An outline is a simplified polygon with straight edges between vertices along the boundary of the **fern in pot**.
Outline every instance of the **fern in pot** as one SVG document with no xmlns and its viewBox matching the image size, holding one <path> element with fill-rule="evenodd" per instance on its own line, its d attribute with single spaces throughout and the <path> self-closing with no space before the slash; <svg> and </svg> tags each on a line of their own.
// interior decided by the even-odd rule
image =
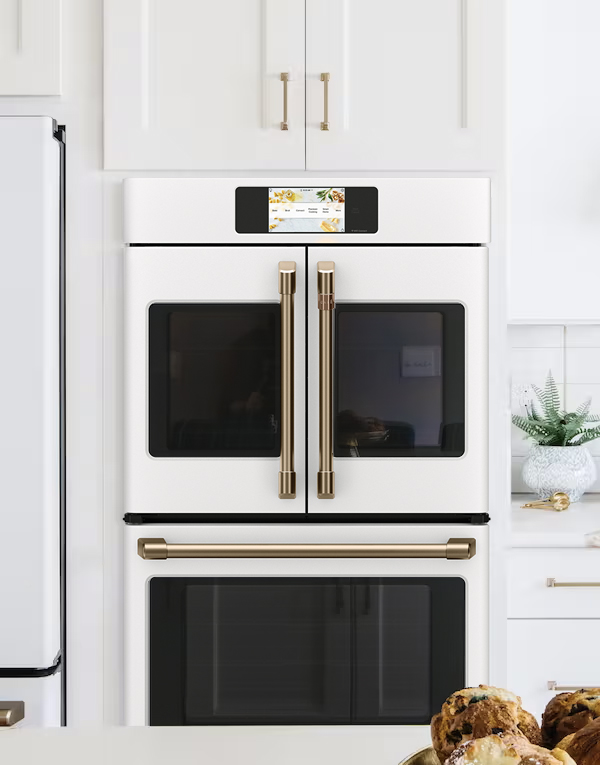
<svg viewBox="0 0 600 765">
<path fill-rule="evenodd" d="M 532 384 L 538 402 L 531 401 L 527 407 L 527 416 L 513 415 L 512 422 L 534 441 L 523 467 L 523 481 L 543 500 L 558 491 L 567 493 L 571 501 L 576 503 L 597 478 L 595 464 L 585 444 L 600 437 L 600 425 L 590 425 L 600 422 L 600 415 L 590 414 L 591 400 L 586 401 L 573 412 L 568 412 L 561 408 L 559 391 L 550 372 L 543 390 Z"/>
</svg>

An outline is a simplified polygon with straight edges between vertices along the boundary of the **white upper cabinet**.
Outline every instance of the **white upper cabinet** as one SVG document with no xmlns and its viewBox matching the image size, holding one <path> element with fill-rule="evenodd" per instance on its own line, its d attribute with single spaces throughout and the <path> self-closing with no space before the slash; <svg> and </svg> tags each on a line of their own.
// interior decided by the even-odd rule
<svg viewBox="0 0 600 765">
<path fill-rule="evenodd" d="M 504 0 L 307 0 L 307 170 L 486 170 L 498 167 L 501 148 L 504 15 Z M 325 87 L 321 74 L 328 73 L 328 130 L 323 130 Z"/>
<path fill-rule="evenodd" d="M 61 0 L 0 0 L 0 96 L 30 96 L 61 95 L 61 58 L 60 53 L 61 31 Z"/>
<path fill-rule="evenodd" d="M 512 321 L 527 323 L 600 323 L 598 254 L 600 250 L 600 218 L 598 198 L 600 170 L 600 101 L 598 97 L 600 3 L 596 0 L 580 0 L 570 5 L 563 0 L 519 0 L 511 5 L 509 34 L 511 57 L 509 92 L 509 175 L 510 257 L 509 316 Z"/>
<path fill-rule="evenodd" d="M 126 169 L 216 170 L 301 169 L 305 168 L 305 80 L 304 76 L 305 12 L 304 1 L 246 0 L 105 0 L 105 168 Z M 282 129 L 286 86 L 288 130 Z M 282 79 L 282 73 L 289 75 L 287 84 Z"/>
</svg>

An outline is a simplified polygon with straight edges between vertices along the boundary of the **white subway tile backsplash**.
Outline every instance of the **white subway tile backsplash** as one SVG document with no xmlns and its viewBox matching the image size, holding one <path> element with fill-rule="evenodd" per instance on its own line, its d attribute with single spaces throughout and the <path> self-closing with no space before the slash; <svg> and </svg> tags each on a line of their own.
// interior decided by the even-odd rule
<svg viewBox="0 0 600 765">
<path fill-rule="evenodd" d="M 560 386 L 564 381 L 564 351 L 560 348 L 511 348 L 511 357 L 512 386 L 534 383 L 540 387 L 544 384 L 549 371 L 551 371 L 555 380 Z"/>
<path fill-rule="evenodd" d="M 562 347 L 564 339 L 564 327 L 561 325 L 509 325 L 509 343 L 512 348 L 533 348 L 556 347 Z"/>
<path fill-rule="evenodd" d="M 569 383 L 578 384 L 600 384 L 600 348 L 567 348 L 565 352 L 565 358 L 566 372 Z"/>
<path fill-rule="evenodd" d="M 510 325 L 509 330 L 509 340 L 511 348 L 512 378 L 512 399 L 511 406 L 513 413 L 526 414 L 522 402 L 531 396 L 526 387 L 532 383 L 543 387 L 548 371 L 552 371 L 567 410 L 573 411 L 587 398 L 592 398 L 592 412 L 600 414 L 600 324 L 594 325 L 563 326 L 555 325 Z M 532 442 L 522 439 L 522 432 L 513 426 L 511 431 L 512 457 L 512 492 L 529 492 L 522 480 L 522 466 Z M 600 493 L 600 439 L 586 444 L 596 461 L 599 478 L 590 491 Z"/>
<path fill-rule="evenodd" d="M 566 346 L 570 348 L 600 348 L 600 325 L 573 325 L 566 328 Z"/>
</svg>

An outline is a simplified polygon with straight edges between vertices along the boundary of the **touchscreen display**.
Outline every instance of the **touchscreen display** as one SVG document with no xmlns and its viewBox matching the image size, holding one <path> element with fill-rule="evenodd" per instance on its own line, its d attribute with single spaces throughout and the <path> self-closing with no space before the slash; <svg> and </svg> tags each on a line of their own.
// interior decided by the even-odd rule
<svg viewBox="0 0 600 765">
<path fill-rule="evenodd" d="M 285 188 L 269 188 L 269 208 L 268 229 L 269 233 L 343 233 L 345 229 L 345 188 L 334 187 L 312 188 Z"/>
</svg>

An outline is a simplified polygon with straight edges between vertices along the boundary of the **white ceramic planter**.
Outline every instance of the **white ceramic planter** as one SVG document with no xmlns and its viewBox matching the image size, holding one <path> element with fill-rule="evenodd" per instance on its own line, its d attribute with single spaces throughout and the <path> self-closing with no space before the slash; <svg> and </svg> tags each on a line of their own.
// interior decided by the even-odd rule
<svg viewBox="0 0 600 765">
<path fill-rule="evenodd" d="M 548 498 L 555 492 L 560 491 L 568 494 L 571 502 L 578 502 L 584 493 L 596 481 L 596 469 L 595 464 L 589 452 L 585 446 L 571 446 L 567 447 L 553 446 L 542 446 L 535 444 L 531 448 L 523 467 L 523 478 L 526 485 L 534 491 L 542 499 Z"/>
</svg>

